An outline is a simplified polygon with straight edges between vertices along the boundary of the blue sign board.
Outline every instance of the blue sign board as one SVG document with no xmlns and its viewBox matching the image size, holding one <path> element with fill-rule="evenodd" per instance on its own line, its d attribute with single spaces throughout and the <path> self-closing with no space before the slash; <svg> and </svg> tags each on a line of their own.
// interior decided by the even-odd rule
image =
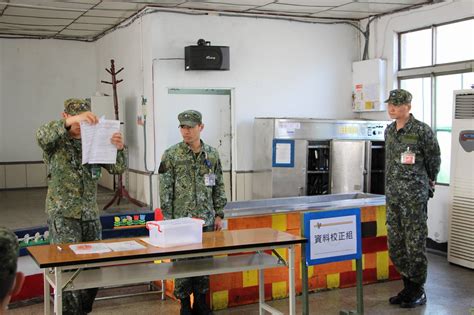
<svg viewBox="0 0 474 315">
<path fill-rule="evenodd" d="M 272 167 L 294 167 L 294 161 L 295 141 L 288 139 L 273 139 L 272 152 Z"/>
<path fill-rule="evenodd" d="M 308 240 L 306 247 L 306 261 L 307 265 L 313 265 L 355 259 L 360 259 L 362 255 L 361 242 L 361 229 L 360 208 L 312 212 L 304 213 L 304 226 L 305 236 Z"/>
</svg>

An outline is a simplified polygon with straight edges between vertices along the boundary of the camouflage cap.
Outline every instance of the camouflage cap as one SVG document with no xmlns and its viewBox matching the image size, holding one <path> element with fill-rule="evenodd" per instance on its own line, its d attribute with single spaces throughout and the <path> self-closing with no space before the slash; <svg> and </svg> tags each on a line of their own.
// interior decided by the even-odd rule
<svg viewBox="0 0 474 315">
<path fill-rule="evenodd" d="M 0 227 L 0 253 L 2 253 L 0 256 L 0 281 L 7 278 L 7 277 L 15 274 L 17 269 L 17 261 L 19 252 L 19 248 L 18 241 L 16 236 L 13 232 L 8 229 L 4 227 Z"/>
<path fill-rule="evenodd" d="M 64 103 L 64 112 L 70 115 L 75 115 L 79 114 L 83 112 L 90 111 L 91 109 L 90 101 L 86 99 L 69 98 L 71 99 L 67 99 Z"/>
<path fill-rule="evenodd" d="M 400 105 L 407 104 L 411 103 L 412 97 L 411 93 L 403 89 L 397 89 L 390 91 L 389 96 L 389 97 L 385 102 L 385 103 L 389 103 L 397 106 Z"/>
<path fill-rule="evenodd" d="M 202 116 L 200 112 L 193 110 L 186 110 L 178 115 L 178 119 L 180 124 L 180 126 L 185 126 L 194 127 L 199 124 L 202 124 Z"/>
</svg>

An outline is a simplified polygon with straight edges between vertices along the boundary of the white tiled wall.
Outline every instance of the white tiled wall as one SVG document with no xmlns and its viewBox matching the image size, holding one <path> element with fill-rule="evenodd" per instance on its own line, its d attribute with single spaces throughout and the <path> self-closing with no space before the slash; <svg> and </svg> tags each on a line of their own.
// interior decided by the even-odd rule
<svg viewBox="0 0 474 315">
<path fill-rule="evenodd" d="M 26 169 L 26 183 L 27 187 L 43 187 L 47 186 L 47 182 L 46 175 L 47 177 L 46 165 L 44 164 L 27 164 L 25 165 Z"/>
<path fill-rule="evenodd" d="M 5 165 L 0 165 L 0 189 L 4 189 L 6 184 L 5 171 Z"/>
<path fill-rule="evenodd" d="M 237 173 L 236 176 L 236 196 L 237 200 L 235 201 L 240 201 L 251 200 L 252 196 L 252 173 Z"/>
<path fill-rule="evenodd" d="M 231 199 L 231 179 L 230 172 L 224 172 L 223 175 L 224 182 L 225 188 L 226 197 L 229 202 Z"/>
<path fill-rule="evenodd" d="M 34 163 L 30 164 L 20 164 L 0 165 L 0 189 L 6 189 L 32 187 L 47 187 L 47 182 L 46 178 L 47 174 L 46 165 L 39 163 Z M 149 179 L 147 175 L 141 174 L 129 170 L 124 176 L 123 180 L 131 197 L 136 199 L 145 203 L 149 203 Z M 236 193 L 237 201 L 250 200 L 252 196 L 252 173 L 236 173 Z M 107 171 L 103 170 L 101 179 L 99 181 L 100 186 L 113 190 L 113 175 L 109 174 Z M 224 178 L 225 190 L 228 201 L 231 201 L 231 179 L 230 172 L 224 172 Z M 157 190 L 154 194 L 159 194 Z"/>
<path fill-rule="evenodd" d="M 142 174 L 131 171 L 129 171 L 128 176 L 128 191 L 132 197 L 140 201 L 149 204 L 149 179 L 147 175 Z M 238 200 L 249 200 L 251 197 L 251 173 L 244 173 L 242 174 L 237 174 L 237 192 Z M 230 172 L 224 172 L 224 182 L 227 200 L 231 202 L 231 181 Z M 159 194 L 158 189 L 152 193 L 156 195 Z"/>
<path fill-rule="evenodd" d="M 0 189 L 5 189 L 5 165 L 0 165 Z"/>
<path fill-rule="evenodd" d="M 130 195 L 131 196 L 136 199 L 137 199 L 137 177 L 141 175 L 131 171 L 130 170 L 127 174 L 128 176 L 128 191 Z M 144 200 L 139 200 L 142 201 Z"/>
<path fill-rule="evenodd" d="M 25 164 L 10 164 L 5 166 L 6 183 L 5 188 L 9 189 L 10 188 L 23 188 L 27 187 L 26 167 Z"/>
</svg>

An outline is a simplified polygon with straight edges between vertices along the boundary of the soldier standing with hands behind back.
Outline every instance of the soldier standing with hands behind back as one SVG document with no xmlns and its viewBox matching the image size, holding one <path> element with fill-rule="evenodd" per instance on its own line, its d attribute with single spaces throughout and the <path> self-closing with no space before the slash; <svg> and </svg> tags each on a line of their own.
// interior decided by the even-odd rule
<svg viewBox="0 0 474 315">
<path fill-rule="evenodd" d="M 223 209 L 227 202 L 224 187 L 221 163 L 217 150 L 201 141 L 200 135 L 204 127 L 201 113 L 194 110 L 188 110 L 178 114 L 179 126 L 183 141 L 167 149 L 163 155 L 159 169 L 160 178 L 160 196 L 161 206 L 165 219 L 172 219 L 186 217 L 195 217 L 205 220 L 204 231 L 222 230 Z M 210 309 L 206 303 L 205 297 L 209 287 L 209 276 L 179 279 L 175 279 L 175 296 L 181 300 L 181 314 L 211 314 Z M 190 297 L 192 292 L 195 300 L 191 310 Z"/>
<path fill-rule="evenodd" d="M 389 299 L 390 304 L 396 304 L 403 308 L 412 308 L 426 303 L 426 297 L 424 286 L 427 276 L 426 240 L 428 235 L 427 220 L 427 204 L 429 197 L 433 196 L 435 181 L 440 168 L 441 159 L 439 145 L 434 133 L 428 125 L 415 119 L 410 113 L 412 96 L 408 91 L 401 89 L 391 91 L 387 100 L 389 117 L 396 120 L 388 126 L 385 132 L 386 150 L 386 190 L 387 212 L 387 224 L 389 255 L 399 273 L 403 276 L 404 289 Z"/>
<path fill-rule="evenodd" d="M 93 165 L 89 164 L 82 164 L 82 148 L 80 123 L 84 121 L 95 125 L 98 121 L 97 116 L 92 113 L 89 101 L 82 99 L 67 99 L 64 104 L 64 111 L 60 120 L 55 120 L 40 127 L 36 134 L 38 144 L 42 148 L 44 160 L 48 170 L 48 190 L 46 200 L 46 208 L 51 241 L 54 244 L 73 243 L 100 240 L 102 230 L 97 202 L 97 183 L 101 175 L 101 166 L 112 174 L 121 174 L 126 168 L 124 146 L 121 133 L 114 133 L 110 141 L 118 150 L 116 164 Z M 86 314 L 90 312 L 98 289 L 63 292 L 63 314 Z"/>
</svg>

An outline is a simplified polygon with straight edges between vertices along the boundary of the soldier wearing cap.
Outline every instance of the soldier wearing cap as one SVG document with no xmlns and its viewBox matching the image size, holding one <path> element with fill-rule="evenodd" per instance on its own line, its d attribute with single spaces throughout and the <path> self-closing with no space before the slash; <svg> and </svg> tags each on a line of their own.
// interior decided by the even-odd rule
<svg viewBox="0 0 474 315">
<path fill-rule="evenodd" d="M 201 114 L 194 110 L 188 110 L 178 114 L 179 126 L 183 141 L 167 149 L 163 154 L 159 169 L 160 191 L 161 208 L 166 219 L 171 219 L 185 217 L 195 217 L 203 219 L 205 223 L 204 231 L 220 230 L 222 227 L 223 209 L 227 201 L 224 188 L 222 169 L 218 151 L 201 140 L 200 135 L 204 127 Z M 175 296 L 181 300 L 181 314 L 210 314 L 210 310 L 206 303 L 206 294 L 209 288 L 209 277 L 195 277 L 175 280 Z M 194 303 L 192 311 L 190 304 L 190 293 L 194 294 Z"/>
<path fill-rule="evenodd" d="M 114 133 L 110 141 L 118 150 L 116 164 L 93 165 L 89 164 L 82 164 L 82 149 L 80 123 L 84 121 L 95 125 L 98 121 L 97 116 L 91 112 L 90 101 L 83 99 L 67 99 L 64 103 L 64 111 L 61 119 L 50 122 L 39 128 L 36 134 L 38 144 L 42 148 L 44 161 L 48 169 L 48 190 L 46 200 L 46 209 L 51 240 L 54 244 L 83 242 L 100 240 L 102 231 L 96 198 L 97 192 L 97 183 L 101 175 L 101 167 L 105 168 L 111 174 L 121 174 L 126 169 L 124 146 L 121 133 Z M 91 312 L 93 302 L 97 293 L 97 289 L 63 292 L 63 314 L 84 314 Z"/>
<path fill-rule="evenodd" d="M 410 113 L 412 96 L 410 92 L 402 89 L 391 90 L 389 98 L 384 102 L 388 103 L 388 115 L 396 120 L 385 129 L 386 167 L 386 178 L 387 223 L 389 255 L 398 271 L 402 276 L 404 287 L 398 294 L 389 299 L 390 304 L 399 305 L 403 308 L 410 308 L 427 303 L 424 288 L 427 275 L 427 260 L 425 252 L 425 247 L 427 235 L 427 203 L 433 192 L 436 178 L 439 171 L 441 162 L 439 145 L 434 133 L 428 125 L 416 119 Z"/>
<path fill-rule="evenodd" d="M 0 304 L 0 315 L 5 313 L 11 297 L 19 292 L 22 286 L 24 278 L 24 274 L 20 272 L 17 272 L 17 262 L 19 250 L 18 241 L 14 233 L 4 227 L 0 227 Z"/>
</svg>

